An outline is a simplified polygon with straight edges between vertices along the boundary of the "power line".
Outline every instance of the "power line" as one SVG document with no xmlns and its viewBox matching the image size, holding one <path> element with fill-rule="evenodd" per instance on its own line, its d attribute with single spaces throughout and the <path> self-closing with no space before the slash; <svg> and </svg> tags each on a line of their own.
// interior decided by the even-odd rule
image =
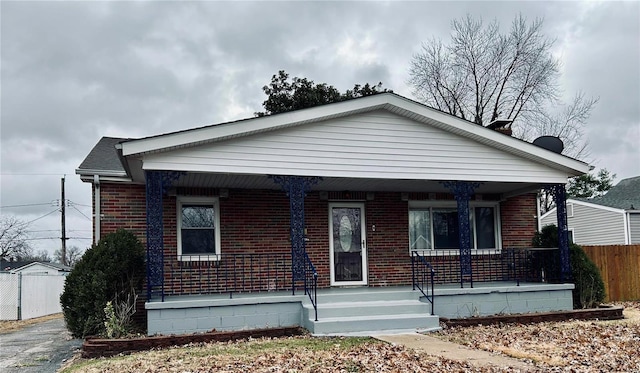
<svg viewBox="0 0 640 373">
<path fill-rule="evenodd" d="M 12 205 L 0 206 L 0 208 L 13 208 L 24 207 L 39 206 L 50 205 L 53 203 L 51 202 L 47 203 L 40 203 L 28 204 L 16 205 Z"/>
<path fill-rule="evenodd" d="M 0 173 L 0 175 L 13 176 L 59 176 L 65 174 L 63 173 Z"/>
<path fill-rule="evenodd" d="M 59 240 L 62 238 L 58 237 L 33 237 L 29 238 L 25 238 L 24 241 L 28 241 L 45 240 Z M 67 239 L 82 240 L 91 240 L 94 238 L 86 237 L 67 237 Z"/>
<path fill-rule="evenodd" d="M 88 217 L 88 216 L 83 213 L 73 205 L 71 205 L 71 207 L 83 216 L 90 221 L 92 221 L 92 219 Z"/>
<path fill-rule="evenodd" d="M 26 225 L 27 225 L 33 222 L 41 219 L 56 212 L 60 212 L 58 211 L 60 210 L 56 209 L 52 211 L 35 219 L 32 220 L 25 223 L 23 224 Z"/>
<path fill-rule="evenodd" d="M 70 200 L 67 200 L 70 204 L 72 207 L 73 205 L 85 207 L 92 208 L 92 206 L 78 203 L 74 202 Z"/>
</svg>

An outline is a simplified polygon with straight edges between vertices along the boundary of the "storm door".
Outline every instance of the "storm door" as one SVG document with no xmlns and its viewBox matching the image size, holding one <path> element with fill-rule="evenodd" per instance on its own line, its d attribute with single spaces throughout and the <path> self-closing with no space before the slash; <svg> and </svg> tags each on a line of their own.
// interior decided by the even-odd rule
<svg viewBox="0 0 640 373">
<path fill-rule="evenodd" d="M 330 223 L 330 246 L 331 268 L 331 285 L 337 286 L 346 285 L 367 285 L 367 280 L 366 225 L 364 219 L 364 204 L 360 203 L 332 203 L 329 205 Z"/>
</svg>

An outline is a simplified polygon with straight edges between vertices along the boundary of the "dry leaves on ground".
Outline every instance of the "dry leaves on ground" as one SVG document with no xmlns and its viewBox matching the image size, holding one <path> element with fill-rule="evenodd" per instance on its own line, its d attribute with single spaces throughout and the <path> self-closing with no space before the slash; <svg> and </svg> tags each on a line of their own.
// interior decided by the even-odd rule
<svg viewBox="0 0 640 373">
<path fill-rule="evenodd" d="M 489 366 L 478 367 L 464 361 L 457 361 L 419 353 L 407 348 L 366 338 L 314 338 L 306 336 L 271 339 L 267 338 L 232 342 L 191 345 L 163 350 L 143 352 L 115 358 L 77 361 L 63 372 L 181 372 L 425 372 L 515 372 L 512 368 Z M 627 319 L 614 321 L 586 321 L 554 322 L 524 325 L 503 325 L 448 329 L 436 334 L 436 336 L 472 347 L 520 358 L 533 363 L 529 372 L 579 372 L 640 371 L 640 302 L 625 303 Z"/>
<path fill-rule="evenodd" d="M 499 353 L 514 357 L 533 361 L 539 367 L 547 371 L 597 372 L 622 371 L 627 372 L 640 371 L 640 302 L 627 302 L 625 306 L 625 319 L 612 321 L 586 321 L 552 322 L 524 325 L 507 324 L 464 328 L 453 328 L 439 332 L 439 337 L 471 347 Z"/>
<path fill-rule="evenodd" d="M 507 371 L 493 367 L 476 367 L 465 362 L 457 361 L 421 354 L 401 346 L 387 344 L 376 340 L 360 338 L 354 342 L 354 338 L 314 338 L 307 336 L 273 339 L 268 338 L 224 343 L 212 343 L 171 348 L 167 350 L 145 352 L 117 358 L 90 360 L 85 363 L 78 362 L 67 371 L 92 373 L 105 372 L 238 372 L 434 372 L 481 372 L 486 373 Z"/>
</svg>

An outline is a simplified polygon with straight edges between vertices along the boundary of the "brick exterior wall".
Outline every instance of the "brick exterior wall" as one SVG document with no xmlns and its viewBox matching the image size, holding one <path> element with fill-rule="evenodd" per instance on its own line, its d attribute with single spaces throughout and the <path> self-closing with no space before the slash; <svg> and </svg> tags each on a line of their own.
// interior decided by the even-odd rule
<svg viewBox="0 0 640 373">
<path fill-rule="evenodd" d="M 536 194 L 531 193 L 513 197 L 500 203 L 501 225 L 502 238 L 503 248 L 513 248 L 532 247 L 532 240 L 537 229 L 537 207 L 536 209 L 537 198 Z"/>
<path fill-rule="evenodd" d="M 221 253 L 226 254 L 252 253 L 257 254 L 283 253 L 283 257 L 290 257 L 289 226 L 289 200 L 285 193 L 279 190 L 254 190 L 230 189 L 228 197 L 219 199 L 220 215 Z M 368 284 L 372 286 L 411 285 L 411 265 L 408 247 L 408 204 L 398 192 L 376 192 L 373 200 L 364 201 L 367 242 L 368 268 Z M 184 263 L 177 260 L 177 243 L 176 196 L 165 196 L 163 200 L 164 228 L 165 287 L 167 294 L 195 293 L 213 291 L 225 285 L 220 282 L 221 273 L 227 270 L 213 262 Z M 144 185 L 134 185 L 101 183 L 101 236 L 113 232 L 119 228 L 130 230 L 136 234 L 142 242 L 146 243 L 146 206 Z M 319 192 L 310 192 L 305 200 L 305 217 L 307 229 L 307 251 L 319 274 L 319 287 L 330 287 L 329 226 L 329 201 L 321 199 Z M 508 199 L 500 203 L 501 226 L 503 247 L 530 247 L 536 228 L 536 194 L 527 194 Z M 269 281 L 252 290 L 266 290 L 272 281 L 278 281 L 278 287 L 286 288 L 288 272 L 276 278 L 271 268 L 258 276 L 270 277 Z M 219 196 L 217 189 L 186 188 L 179 191 L 180 195 L 209 196 Z M 248 264 L 237 264 L 230 272 L 242 273 L 242 268 Z M 250 263 L 257 268 L 266 268 L 266 263 Z M 288 271 L 289 263 L 281 262 L 282 271 Z M 443 195 L 441 199 L 451 199 L 450 195 Z"/>
</svg>

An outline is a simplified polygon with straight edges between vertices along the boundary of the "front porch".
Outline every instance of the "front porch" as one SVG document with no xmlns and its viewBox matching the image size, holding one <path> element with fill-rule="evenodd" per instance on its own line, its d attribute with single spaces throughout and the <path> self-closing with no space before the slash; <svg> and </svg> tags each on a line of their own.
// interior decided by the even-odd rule
<svg viewBox="0 0 640 373">
<path fill-rule="evenodd" d="M 368 335 L 381 332 L 385 333 L 438 330 L 440 318 L 461 318 L 478 316 L 572 310 L 572 284 L 558 284 L 506 281 L 477 283 L 474 287 L 460 288 L 459 284 L 443 284 L 434 286 L 434 315 L 431 315 L 431 306 L 421 292 L 409 286 L 331 288 L 317 290 L 317 322 L 314 316 L 314 310 L 308 296 L 299 291 L 294 295 L 289 291 L 255 292 L 251 293 L 219 294 L 168 296 L 164 301 L 151 301 L 146 304 L 149 335 L 198 333 L 210 331 L 239 330 L 294 326 L 304 327 L 315 335 Z"/>
<path fill-rule="evenodd" d="M 416 252 L 406 258 L 409 263 L 404 286 L 387 286 L 383 283 L 370 281 L 371 286 L 331 287 L 317 288 L 317 272 L 307 270 L 305 280 L 293 282 L 291 252 L 240 254 L 222 254 L 213 262 L 194 257 L 165 262 L 164 272 L 166 276 L 164 298 L 155 298 L 146 303 L 149 334 L 179 334 L 199 332 L 301 326 L 316 335 L 353 335 L 400 331 L 426 331 L 439 329 L 439 318 L 463 318 L 501 314 L 512 314 L 572 310 L 572 284 L 560 283 L 559 249 L 503 249 L 505 250 L 474 254 L 471 263 L 473 269 L 471 277 L 461 282 L 459 254 L 456 250 L 445 250 L 427 257 Z"/>
</svg>

